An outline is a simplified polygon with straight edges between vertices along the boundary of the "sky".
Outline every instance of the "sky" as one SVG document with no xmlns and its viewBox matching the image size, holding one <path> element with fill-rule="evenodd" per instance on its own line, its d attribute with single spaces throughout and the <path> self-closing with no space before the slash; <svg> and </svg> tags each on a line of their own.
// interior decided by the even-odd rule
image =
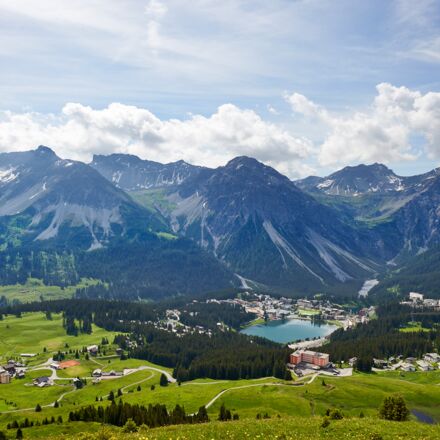
<svg viewBox="0 0 440 440">
<path fill-rule="evenodd" d="M 293 178 L 327 174 L 348 165 L 379 162 L 386 164 L 402 175 L 418 174 L 440 166 L 440 2 L 436 0 L 222 0 L 123 0 L 0 0 L 0 151 L 28 150 L 44 143 L 63 157 L 89 162 L 94 154 L 128 153 L 165 163 L 182 159 L 195 164 L 216 167 L 239 155 L 253 156 Z"/>
</svg>

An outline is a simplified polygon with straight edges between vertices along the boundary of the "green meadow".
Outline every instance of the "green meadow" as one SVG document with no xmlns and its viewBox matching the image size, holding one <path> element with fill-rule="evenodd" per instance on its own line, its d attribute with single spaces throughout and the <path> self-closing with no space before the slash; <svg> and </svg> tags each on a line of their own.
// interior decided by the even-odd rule
<svg viewBox="0 0 440 440">
<path fill-rule="evenodd" d="M 313 382 L 303 385 L 267 378 L 255 380 L 223 381 L 200 379 L 180 384 L 159 385 L 160 373 L 147 368 L 115 379 L 104 379 L 94 384 L 90 374 L 96 369 L 121 371 L 125 369 L 135 369 L 141 366 L 170 370 L 144 361 L 133 359 L 122 360 L 114 354 L 113 338 L 115 334 L 94 326 L 91 335 L 67 336 L 63 328 L 61 315 L 53 314 L 49 321 L 43 313 L 27 313 L 21 317 L 7 316 L 0 323 L 0 363 L 21 353 L 36 353 L 37 357 L 27 360 L 31 368 L 24 379 L 15 379 L 9 384 L 0 386 L 0 430 L 6 430 L 6 425 L 16 420 L 20 423 L 26 418 L 35 422 L 48 418 L 62 416 L 64 423 L 23 429 L 26 438 L 46 438 L 63 434 L 74 436 L 82 430 L 96 431 L 96 424 L 67 423 L 69 412 L 84 405 L 109 405 L 107 394 L 121 390 L 123 402 L 144 404 L 165 403 L 170 410 L 177 404 L 184 405 L 186 412 L 191 413 L 215 399 L 207 409 L 211 420 L 216 420 L 221 404 L 240 416 L 240 421 L 227 423 L 211 423 L 201 426 L 182 426 L 149 430 L 146 438 L 156 439 L 169 438 L 179 433 L 181 439 L 191 438 L 240 438 L 240 430 L 245 430 L 252 439 L 255 432 L 267 433 L 266 438 L 279 431 L 288 438 L 309 438 L 305 426 L 319 433 L 320 438 L 331 438 L 356 426 L 361 433 L 372 427 L 383 429 L 384 438 L 401 438 L 406 426 L 426 432 L 426 436 L 413 438 L 436 438 L 433 433 L 439 434 L 438 428 L 418 423 L 412 415 L 412 422 L 398 423 L 386 423 L 378 419 L 377 410 L 384 398 L 392 393 L 401 393 L 410 407 L 440 422 L 440 371 L 407 373 L 389 372 L 366 374 L 357 373 L 350 377 L 317 377 Z M 99 344 L 104 336 L 110 341 L 105 356 L 87 358 L 82 353 L 79 359 L 81 365 L 58 371 L 54 386 L 42 388 L 32 387 L 32 380 L 36 377 L 53 373 L 44 364 L 57 350 L 65 350 L 66 343 L 72 351 L 93 344 Z M 345 416 L 343 421 L 333 421 L 326 430 L 319 427 L 327 408 L 340 408 Z M 86 379 L 86 385 L 78 391 L 73 388 L 72 379 L 78 376 Z M 304 436 L 288 437 L 287 426 Z M 257 414 L 267 414 L 270 420 L 255 421 Z M 44 406 L 41 412 L 34 412 L 37 404 Z M 50 406 L 59 399 L 59 408 Z M 10 437 L 16 434 L 7 430 Z M 371 438 L 367 437 L 348 437 L 344 438 Z M 366 419 L 358 418 L 362 414 Z"/>
<path fill-rule="evenodd" d="M 41 280 L 34 278 L 29 278 L 26 284 L 6 285 L 0 286 L 0 297 L 4 296 L 9 301 L 19 301 L 22 303 L 26 303 L 44 300 L 50 300 L 72 298 L 78 288 L 82 288 L 99 283 L 98 280 L 84 278 L 77 285 L 64 287 L 44 285 Z"/>
</svg>

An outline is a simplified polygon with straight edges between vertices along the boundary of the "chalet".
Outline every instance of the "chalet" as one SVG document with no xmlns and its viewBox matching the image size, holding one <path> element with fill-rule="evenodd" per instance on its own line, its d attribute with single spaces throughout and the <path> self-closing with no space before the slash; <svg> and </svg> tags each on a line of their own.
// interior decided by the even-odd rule
<svg viewBox="0 0 440 440">
<path fill-rule="evenodd" d="M 11 377 L 10 373 L 1 367 L 0 368 L 0 384 L 8 384 L 10 383 Z"/>
<path fill-rule="evenodd" d="M 440 362 L 440 355 L 437 353 L 426 353 L 424 356 L 424 360 L 428 362 Z"/>
<path fill-rule="evenodd" d="M 429 363 L 423 360 L 418 360 L 417 363 L 418 367 L 423 371 L 429 371 L 433 370 L 433 366 Z"/>
<path fill-rule="evenodd" d="M 102 370 L 100 369 L 95 369 L 92 374 L 92 376 L 96 378 L 97 377 L 101 377 L 102 375 Z"/>
<path fill-rule="evenodd" d="M 18 379 L 22 379 L 25 378 L 25 371 L 23 370 L 18 370 L 15 377 Z"/>
<path fill-rule="evenodd" d="M 14 376 L 16 372 L 15 362 L 14 364 L 10 363 L 9 363 L 5 365 L 4 364 L 2 368 L 10 374 L 10 376 Z"/>
<path fill-rule="evenodd" d="M 411 372 L 417 371 L 414 365 L 410 363 L 403 363 L 400 368 L 401 368 L 402 371 Z"/>
<path fill-rule="evenodd" d="M 383 369 L 387 367 L 388 367 L 388 362 L 387 360 L 379 359 L 373 359 L 374 366 L 377 368 Z"/>
<path fill-rule="evenodd" d="M 87 352 L 92 355 L 95 356 L 98 354 L 99 347 L 96 345 L 92 345 L 87 347 Z"/>
<path fill-rule="evenodd" d="M 43 376 L 35 379 L 33 382 L 34 385 L 40 387 L 40 388 L 43 387 L 54 385 L 53 384 L 52 380 L 48 377 L 47 376 Z"/>
</svg>

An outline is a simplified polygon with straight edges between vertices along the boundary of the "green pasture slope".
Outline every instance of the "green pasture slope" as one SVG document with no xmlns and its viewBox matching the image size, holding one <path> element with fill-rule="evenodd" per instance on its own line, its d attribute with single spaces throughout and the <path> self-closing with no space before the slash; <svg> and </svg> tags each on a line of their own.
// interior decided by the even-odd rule
<svg viewBox="0 0 440 440">
<path fill-rule="evenodd" d="M 26 284 L 6 285 L 0 286 L 0 297 L 4 296 L 9 301 L 19 300 L 22 303 L 26 303 L 44 300 L 67 299 L 72 297 L 78 288 L 83 288 L 88 286 L 97 284 L 99 280 L 83 278 L 77 285 L 62 288 L 58 286 L 46 286 L 41 280 L 34 278 L 29 278 Z"/>
<path fill-rule="evenodd" d="M 371 439 L 376 433 L 384 438 L 427 439 L 440 438 L 440 428 L 416 422 L 413 415 L 410 422 L 385 422 L 378 419 L 377 409 L 386 395 L 401 393 L 410 407 L 440 422 L 440 371 L 405 373 L 393 372 L 374 374 L 356 374 L 349 378 L 317 377 L 313 382 L 298 386 L 272 378 L 254 380 L 220 381 L 201 379 L 181 384 L 170 384 L 166 387 L 159 387 L 160 372 L 146 367 L 170 370 L 144 361 L 133 359 L 121 360 L 114 355 L 115 346 L 106 346 L 107 355 L 88 359 L 80 355 L 80 365 L 57 373 L 59 378 L 54 386 L 41 389 L 31 386 L 33 377 L 52 374 L 45 366 L 39 366 L 48 360 L 52 353 L 64 348 L 66 343 L 74 350 L 90 344 L 99 344 L 104 336 L 111 342 L 115 334 L 94 326 L 92 335 L 67 336 L 62 326 L 62 316 L 53 314 L 53 320 L 47 320 L 44 313 L 28 313 L 20 318 L 9 316 L 0 322 L 0 363 L 25 352 L 38 353 L 36 357 L 28 361 L 34 369 L 29 371 L 23 380 L 13 380 L 11 384 L 0 386 L 0 430 L 6 431 L 10 438 L 15 438 L 15 430 L 6 430 L 6 425 L 16 420 L 20 423 L 26 418 L 34 422 L 61 416 L 64 423 L 23 428 L 24 438 L 56 438 L 64 434 L 68 438 L 79 438 L 77 433 L 82 431 L 95 432 L 100 427 L 93 423 L 67 423 L 69 412 L 85 405 L 108 405 L 107 394 L 121 390 L 123 402 L 144 404 L 161 403 L 171 409 L 177 404 L 184 405 L 187 413 L 196 412 L 200 406 L 213 402 L 208 408 L 210 423 L 198 426 L 181 426 L 153 429 L 141 434 L 127 435 L 126 439 L 200 439 L 205 438 L 224 439 L 261 438 L 292 438 L 299 439 L 320 438 L 331 439 L 336 438 Z M 93 384 L 90 376 L 94 369 L 112 370 L 135 369 L 141 366 L 147 368 L 122 377 Z M 322 418 L 328 408 L 340 408 L 345 416 L 342 421 L 331 421 L 329 428 L 321 428 Z M 240 421 L 219 423 L 215 421 L 222 403 L 234 413 L 239 413 Z M 87 379 L 87 385 L 82 390 L 74 390 L 71 381 L 76 375 Z M 111 427 L 115 439 L 125 438 L 119 428 Z M 257 413 L 270 415 L 270 420 L 256 421 Z M 44 407 L 38 414 L 33 410 L 38 403 Z M 59 408 L 50 406 L 59 399 Z"/>
</svg>

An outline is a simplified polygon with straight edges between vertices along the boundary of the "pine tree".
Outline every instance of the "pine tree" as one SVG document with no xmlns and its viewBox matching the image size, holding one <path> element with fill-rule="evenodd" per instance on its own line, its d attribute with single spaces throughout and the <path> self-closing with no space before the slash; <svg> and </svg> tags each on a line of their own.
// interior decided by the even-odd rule
<svg viewBox="0 0 440 440">
<path fill-rule="evenodd" d="M 35 412 L 41 412 L 42 410 L 42 409 L 40 404 L 37 404 L 35 408 Z"/>
<path fill-rule="evenodd" d="M 168 380 L 165 374 L 163 372 L 160 377 L 160 386 L 168 386 Z"/>
<path fill-rule="evenodd" d="M 16 433 L 16 437 L 15 438 L 19 440 L 23 439 L 23 434 L 21 429 L 19 428 Z"/>
</svg>

